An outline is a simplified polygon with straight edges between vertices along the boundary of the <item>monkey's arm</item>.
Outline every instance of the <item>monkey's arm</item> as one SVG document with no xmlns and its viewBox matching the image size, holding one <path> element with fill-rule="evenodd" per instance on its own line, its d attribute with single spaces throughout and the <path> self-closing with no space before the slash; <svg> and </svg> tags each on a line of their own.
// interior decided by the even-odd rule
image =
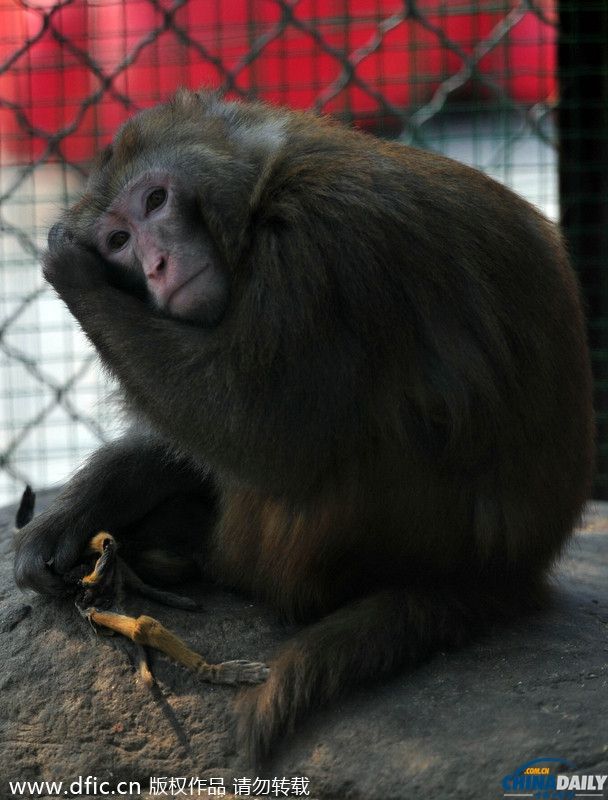
<svg viewBox="0 0 608 800">
<path fill-rule="evenodd" d="M 172 456 L 158 439 L 132 432 L 124 437 L 100 448 L 78 472 L 51 506 L 36 517 L 17 534 L 16 541 L 15 574 L 17 585 L 48 593 L 63 593 L 67 589 L 60 576 L 75 565 L 92 534 L 101 529 L 119 531 L 150 511 L 166 498 L 179 491 L 204 491 L 205 479 L 189 462 Z"/>
<path fill-rule="evenodd" d="M 246 329 L 231 339 L 230 323 L 210 329 L 164 316 L 137 298 L 112 286 L 106 278 L 105 263 L 100 256 L 73 243 L 56 248 L 47 255 L 44 272 L 141 413 L 166 437 L 208 461 L 211 465 L 251 479 L 261 478 L 267 488 L 280 491 L 289 480 L 293 488 L 318 475 L 333 451 L 331 438 L 341 436 L 349 444 L 340 427 L 356 428 L 357 392 L 352 384 L 366 379 L 352 350 L 357 344 L 348 340 L 348 358 L 338 358 L 335 352 L 341 349 L 328 338 L 314 350 L 324 333 L 315 329 L 316 320 L 308 324 L 312 330 L 300 337 L 301 351 L 294 355 L 291 347 L 285 349 L 286 354 L 261 367 L 249 351 L 257 344 Z M 295 336 L 281 323 L 279 336 Z M 268 326 L 266 318 L 252 322 L 260 327 Z M 298 439 L 298 464 L 292 456 Z"/>
</svg>

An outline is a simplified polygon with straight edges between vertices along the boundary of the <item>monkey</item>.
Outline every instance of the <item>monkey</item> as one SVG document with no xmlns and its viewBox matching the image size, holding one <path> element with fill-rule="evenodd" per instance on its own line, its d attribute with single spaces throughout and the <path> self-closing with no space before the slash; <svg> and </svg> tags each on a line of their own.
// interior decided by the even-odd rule
<svg viewBox="0 0 608 800">
<path fill-rule="evenodd" d="M 460 646 L 496 622 L 542 603 L 550 570 L 572 533 L 590 492 L 595 459 L 590 365 L 579 286 L 557 227 L 526 201 L 480 172 L 442 156 L 378 138 L 311 113 L 222 98 L 214 92 L 180 90 L 171 100 L 128 119 L 95 163 L 82 196 L 51 230 L 43 271 L 121 385 L 132 424 L 124 436 L 101 447 L 71 480 L 55 502 L 21 531 L 14 562 L 17 585 L 50 594 L 63 591 L 62 576 L 77 562 L 92 532 L 104 529 L 127 541 L 181 497 L 190 498 L 189 510 L 178 522 L 192 536 L 203 577 L 269 604 L 300 628 L 271 661 L 269 679 L 235 698 L 239 747 L 253 759 L 264 758 L 307 711 L 351 688 L 415 666 L 440 649 Z"/>
</svg>

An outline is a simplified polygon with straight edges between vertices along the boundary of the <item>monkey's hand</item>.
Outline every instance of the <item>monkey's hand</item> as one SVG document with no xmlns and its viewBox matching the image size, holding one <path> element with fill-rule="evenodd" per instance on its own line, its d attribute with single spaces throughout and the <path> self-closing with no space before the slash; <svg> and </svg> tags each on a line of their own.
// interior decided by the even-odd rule
<svg viewBox="0 0 608 800">
<path fill-rule="evenodd" d="M 134 426 L 122 437 L 100 447 L 76 473 L 53 503 L 19 531 L 16 540 L 15 575 L 18 585 L 49 594 L 63 593 L 67 587 L 65 582 L 73 568 L 82 563 L 91 536 L 102 530 L 110 530 L 121 535 L 128 529 L 136 525 L 160 505 L 184 491 L 203 498 L 200 504 L 201 519 L 205 521 L 213 502 L 213 488 L 205 483 L 199 470 L 187 459 L 176 457 L 168 450 L 165 442 L 151 435 L 144 427 Z"/>
<path fill-rule="evenodd" d="M 83 530 L 77 525 L 71 524 L 64 516 L 53 511 L 52 507 L 36 517 L 16 534 L 14 572 L 17 585 L 23 588 L 31 588 L 41 593 L 58 595 L 74 593 L 74 585 L 67 582 L 63 577 L 78 561 L 85 548 L 90 535 L 87 529 Z"/>
<path fill-rule="evenodd" d="M 46 279 L 66 302 L 91 290 L 96 290 L 108 284 L 108 263 L 94 250 L 86 247 L 75 240 L 71 232 L 60 223 L 56 223 L 50 230 L 48 236 L 48 242 L 49 248 L 43 258 L 43 274 Z"/>
</svg>

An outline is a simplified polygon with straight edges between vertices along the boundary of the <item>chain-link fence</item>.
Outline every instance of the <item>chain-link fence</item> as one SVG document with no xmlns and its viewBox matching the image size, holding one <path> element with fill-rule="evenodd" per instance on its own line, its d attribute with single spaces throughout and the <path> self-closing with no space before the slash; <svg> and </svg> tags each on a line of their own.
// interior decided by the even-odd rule
<svg viewBox="0 0 608 800">
<path fill-rule="evenodd" d="M 37 265 L 47 226 L 76 193 L 86 173 L 88 161 L 124 119 L 138 109 L 167 97 L 178 86 L 212 85 L 233 96 L 255 97 L 330 114 L 380 134 L 443 152 L 480 167 L 529 198 L 555 219 L 558 214 L 558 167 L 556 137 L 558 11 L 554 0 L 225 0 L 54 0 L 0 1 L 0 499 L 13 499 L 27 479 L 39 487 L 63 480 L 88 451 L 118 428 L 117 406 L 108 399 L 109 387 L 88 345 L 60 303 L 44 285 Z"/>
</svg>

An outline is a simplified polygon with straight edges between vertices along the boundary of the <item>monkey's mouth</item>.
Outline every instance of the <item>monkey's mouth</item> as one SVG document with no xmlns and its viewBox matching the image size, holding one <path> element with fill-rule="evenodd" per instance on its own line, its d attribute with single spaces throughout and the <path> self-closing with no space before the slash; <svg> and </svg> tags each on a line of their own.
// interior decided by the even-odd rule
<svg viewBox="0 0 608 800">
<path fill-rule="evenodd" d="M 186 313 L 199 305 L 205 294 L 205 281 L 201 281 L 202 276 L 207 272 L 209 265 L 207 264 L 198 271 L 189 277 L 182 283 L 170 292 L 165 301 L 165 307 L 173 313 L 181 314 Z"/>
<path fill-rule="evenodd" d="M 208 271 L 211 264 L 207 263 L 200 269 L 169 293 L 163 305 L 167 312 L 173 316 L 184 319 L 198 320 L 202 313 L 206 308 L 209 302 L 209 296 L 210 288 Z"/>
</svg>

